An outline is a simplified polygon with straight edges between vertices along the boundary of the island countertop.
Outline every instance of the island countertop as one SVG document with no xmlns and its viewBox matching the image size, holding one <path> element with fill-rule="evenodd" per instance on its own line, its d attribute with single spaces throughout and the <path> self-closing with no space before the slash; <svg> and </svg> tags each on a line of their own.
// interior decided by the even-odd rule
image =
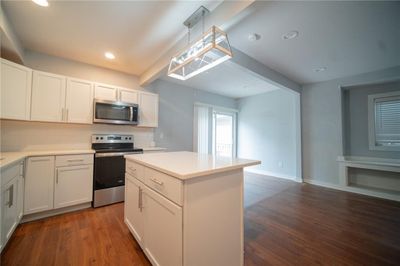
<svg viewBox="0 0 400 266">
<path fill-rule="evenodd" d="M 262 162 L 261 161 L 236 158 L 218 156 L 206 154 L 202 154 L 191 152 L 165 152 L 163 153 L 139 154 L 125 155 L 126 160 L 127 159 L 167 174 L 182 180 L 190 179 L 190 178 L 208 175 L 242 168 L 259 164 Z"/>
</svg>

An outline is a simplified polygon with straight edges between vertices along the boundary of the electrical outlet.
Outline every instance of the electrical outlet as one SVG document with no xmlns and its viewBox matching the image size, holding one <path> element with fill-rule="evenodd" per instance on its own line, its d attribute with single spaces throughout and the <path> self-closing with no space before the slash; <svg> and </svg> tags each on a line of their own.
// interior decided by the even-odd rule
<svg viewBox="0 0 400 266">
<path fill-rule="evenodd" d="M 281 168 L 283 167 L 283 165 L 282 161 L 278 161 L 278 167 Z"/>
<path fill-rule="evenodd" d="M 160 133 L 159 138 L 162 139 L 164 138 L 164 134 L 162 133 Z"/>
</svg>

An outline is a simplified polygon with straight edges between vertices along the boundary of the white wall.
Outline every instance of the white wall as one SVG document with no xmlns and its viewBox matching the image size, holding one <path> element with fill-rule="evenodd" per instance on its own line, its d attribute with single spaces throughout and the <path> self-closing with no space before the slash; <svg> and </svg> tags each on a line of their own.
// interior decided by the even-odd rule
<svg viewBox="0 0 400 266">
<path fill-rule="evenodd" d="M 154 137 L 154 129 L 149 128 L 143 129 L 127 125 L 123 126 L 94 124 L 94 125 L 65 124 L 61 123 L 50 123 L 11 121 L 1 120 L 1 151 L 32 150 L 59 149 L 70 148 L 77 149 L 90 147 L 91 140 L 90 135 L 95 134 L 117 133 L 126 134 L 133 134 L 135 138 L 135 145 L 143 147 L 149 146 Z M 27 51 L 25 54 L 25 62 L 28 67 L 38 70 L 94 81 L 116 85 L 134 89 L 140 89 L 138 82 L 138 77 L 120 72 L 94 66 L 53 56 Z"/>
<path fill-rule="evenodd" d="M 136 147 L 148 147 L 154 136 L 152 129 L 142 128 L 136 128 L 132 126 L 103 125 L 101 124 L 87 125 L 52 123 L 13 121 L 1 120 L 1 151 L 17 151 L 68 149 L 89 149 L 91 145 L 91 134 L 133 134 Z"/>
<path fill-rule="evenodd" d="M 400 78 L 400 66 L 379 71 L 319 83 L 304 85 L 302 89 L 302 135 L 303 157 L 303 177 L 312 181 L 337 185 L 339 182 L 339 175 L 337 157 L 344 154 L 342 119 L 342 110 L 341 87 L 362 84 L 381 82 Z"/>
<path fill-rule="evenodd" d="M 160 103 L 159 108 L 159 126 L 155 131 L 155 141 L 159 146 L 167 148 L 171 151 L 193 151 L 193 123 L 194 103 L 199 102 L 230 108 L 236 108 L 236 104 L 235 99 L 192 88 L 175 84 L 164 80 L 157 80 L 151 84 L 152 91 L 159 94 Z"/>
<path fill-rule="evenodd" d="M 31 51 L 26 51 L 24 59 L 25 65 L 36 70 L 44 71 L 53 73 L 63 75 L 104 83 L 125 87 L 132 89 L 140 89 L 138 77 L 133 75 L 124 73 L 117 71 L 71 60 Z M 99 60 L 105 60 L 101 56 Z"/>
<path fill-rule="evenodd" d="M 297 102 L 298 94 L 286 90 L 281 89 L 258 95 L 239 99 L 237 102 L 239 111 L 238 120 L 238 157 L 261 160 L 262 164 L 248 169 L 274 176 L 296 179 L 298 167 L 297 149 L 298 125 L 299 113 Z"/>
</svg>

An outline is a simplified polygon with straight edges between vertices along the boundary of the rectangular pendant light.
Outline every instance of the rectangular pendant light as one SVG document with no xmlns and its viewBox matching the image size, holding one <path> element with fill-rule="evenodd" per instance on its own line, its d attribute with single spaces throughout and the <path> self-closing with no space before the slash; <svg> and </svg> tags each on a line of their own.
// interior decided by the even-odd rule
<svg viewBox="0 0 400 266">
<path fill-rule="evenodd" d="M 227 34 L 215 26 L 212 26 L 210 30 L 204 33 L 198 40 L 191 44 L 183 51 L 178 54 L 171 59 L 168 71 L 168 76 L 182 80 L 186 80 L 219 64 L 231 58 L 232 58 L 232 53 L 227 36 Z"/>
</svg>

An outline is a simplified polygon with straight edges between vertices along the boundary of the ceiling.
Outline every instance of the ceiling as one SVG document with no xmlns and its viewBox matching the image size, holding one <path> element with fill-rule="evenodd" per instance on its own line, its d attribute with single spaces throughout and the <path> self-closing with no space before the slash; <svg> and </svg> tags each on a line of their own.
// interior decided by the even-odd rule
<svg viewBox="0 0 400 266">
<path fill-rule="evenodd" d="M 251 5 L 240 17 L 240 22 L 230 27 L 228 32 L 231 45 L 269 67 L 281 73 L 299 84 L 318 82 L 382 69 L 400 65 L 400 2 L 374 2 L 312 1 L 308 2 L 292 1 L 260 1 Z M 182 22 L 202 4 L 212 11 L 223 1 L 208 1 L 50 1 L 49 8 L 42 8 L 29 1 L 2 1 L 1 5 L 23 46 L 26 49 L 112 69 L 136 75 L 140 75 L 152 65 L 168 50 L 187 33 Z M 160 78 L 180 84 L 236 98 L 248 96 L 277 89 L 248 71 L 243 71 L 232 63 L 227 62 L 198 76 L 183 82 L 164 76 Z M 290 40 L 283 40 L 282 35 L 293 30 L 299 31 L 298 37 Z M 104 58 L 104 51 L 111 51 L 116 55 L 116 59 L 111 61 Z M 261 36 L 261 40 L 250 42 L 247 36 L 254 32 Z M 325 71 L 318 72 L 314 69 L 325 67 Z"/>
<path fill-rule="evenodd" d="M 228 32 L 231 45 L 266 65 L 300 84 L 318 82 L 382 69 L 400 65 L 400 1 L 390 2 L 377 1 L 373 2 L 359 1 L 352 2 L 340 1 L 313 1 L 307 2 L 293 1 L 262 1 L 251 5 L 252 13 L 245 18 Z M 293 30 L 299 31 L 298 37 L 290 40 L 283 40 L 282 35 Z M 250 42 L 247 36 L 252 33 L 261 35 L 260 41 Z M 318 72 L 314 70 L 321 67 L 326 67 L 326 71 Z"/>
<path fill-rule="evenodd" d="M 187 33 L 182 22 L 202 4 L 212 11 L 223 1 L 86 1 L 50 1 L 50 6 L 46 8 L 41 7 L 30 1 L 2 1 L 2 6 L 24 48 L 30 50 L 104 67 L 136 75 L 140 75 L 154 63 L 166 51 Z M 116 59 L 111 61 L 105 59 L 104 54 L 107 50 L 115 53 Z"/>
<path fill-rule="evenodd" d="M 166 80 L 177 84 L 186 86 L 234 98 L 239 98 L 251 96 L 275 90 L 279 88 L 267 82 L 248 71 L 244 71 L 241 67 L 233 63 L 227 61 L 209 70 L 187 80 L 183 81 L 169 77 L 166 74 L 161 77 L 162 80 Z"/>
</svg>

